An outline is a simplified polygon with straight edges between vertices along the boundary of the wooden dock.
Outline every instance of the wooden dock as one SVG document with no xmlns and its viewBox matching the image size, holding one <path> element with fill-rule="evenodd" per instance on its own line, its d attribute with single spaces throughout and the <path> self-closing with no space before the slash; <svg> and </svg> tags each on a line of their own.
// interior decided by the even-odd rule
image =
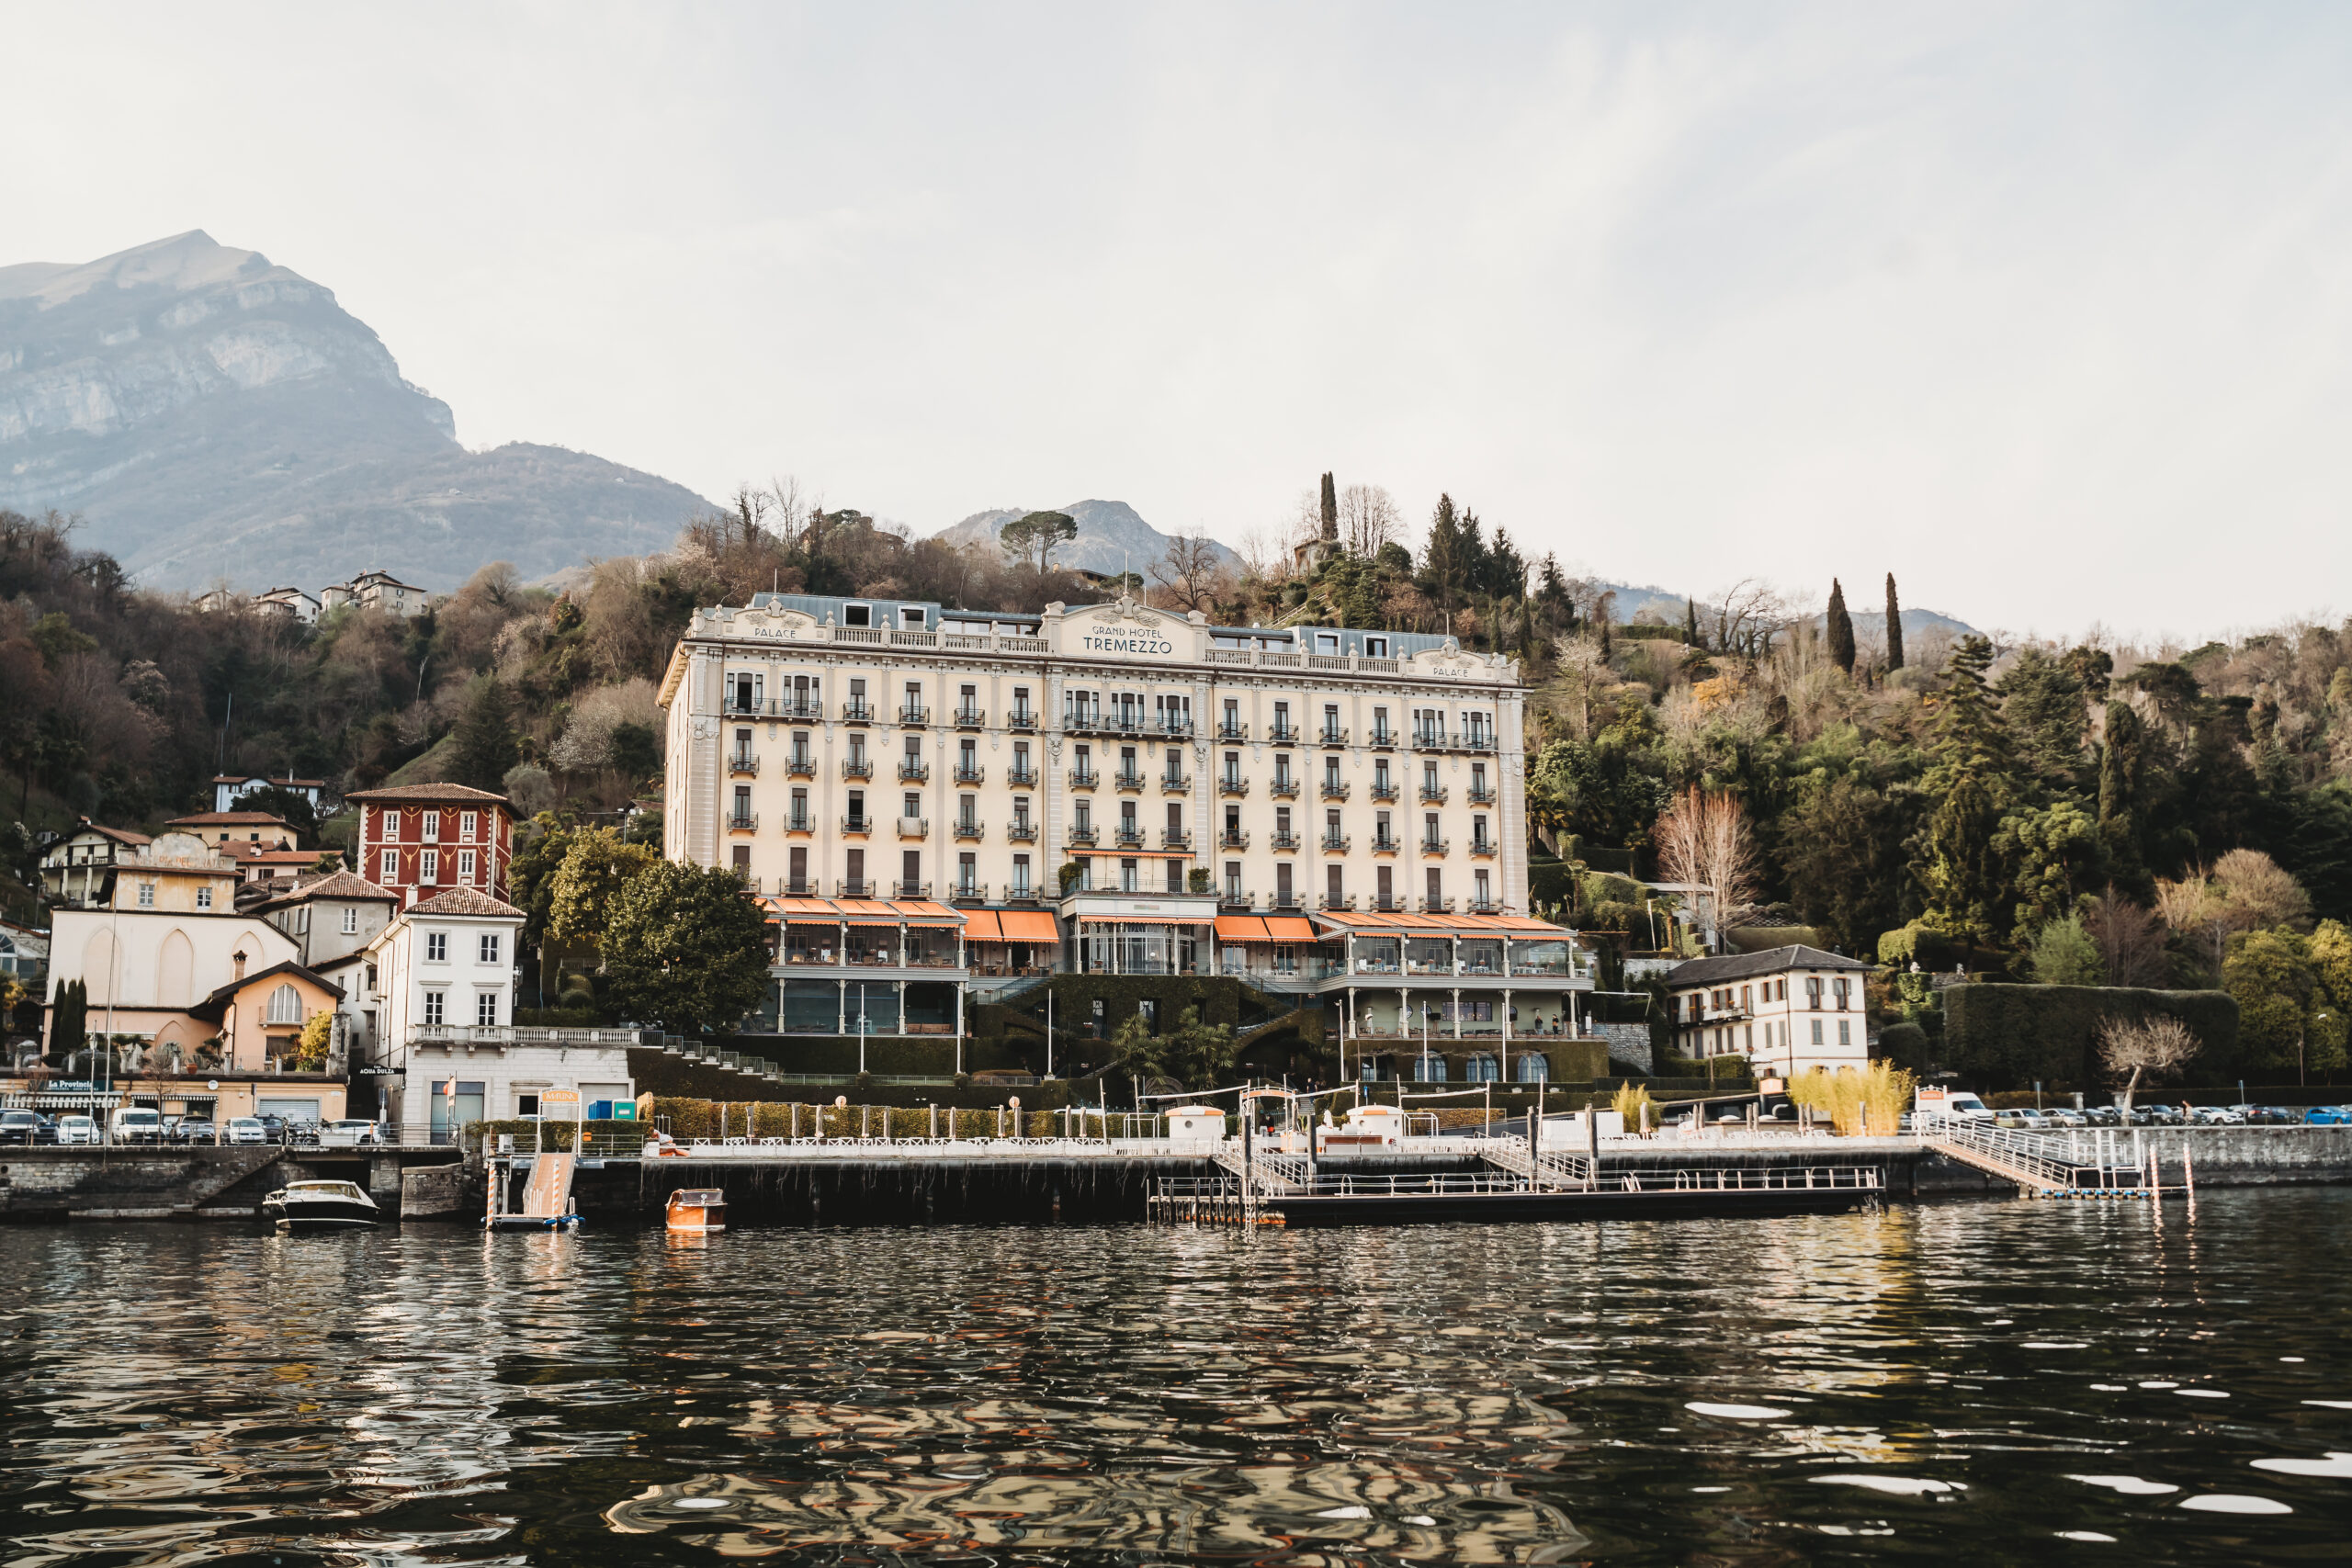
<svg viewBox="0 0 2352 1568">
<path fill-rule="evenodd" d="M 1147 1194 L 1147 1217 L 1169 1223 L 1316 1224 L 1547 1221 L 1839 1213 L 1879 1206 L 1887 1188 L 1880 1168 L 1864 1165 L 1766 1168 L 1708 1168 L 1594 1174 L 1574 1187 L 1513 1175 L 1322 1175 L 1273 1190 L 1242 1176 L 1156 1179 Z"/>
</svg>

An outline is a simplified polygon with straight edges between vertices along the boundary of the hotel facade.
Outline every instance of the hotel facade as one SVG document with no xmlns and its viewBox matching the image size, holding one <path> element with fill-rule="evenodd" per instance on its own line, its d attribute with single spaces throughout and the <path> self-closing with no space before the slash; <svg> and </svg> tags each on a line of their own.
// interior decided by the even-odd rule
<svg viewBox="0 0 2352 1568">
<path fill-rule="evenodd" d="M 1127 601 L 1021 615 L 945 610 L 932 603 L 761 593 L 748 605 L 698 610 L 665 670 L 665 850 L 670 859 L 734 868 L 779 920 L 777 1028 L 797 1032 L 962 1032 L 963 1000 L 1035 974 L 1227 975 L 1271 990 L 1323 996 L 1351 1068 L 1418 1076 L 1397 1055 L 1470 1039 L 1505 1047 L 1478 1077 L 1502 1076 L 1510 1043 L 1576 1034 L 1575 991 L 1591 987 L 1566 931 L 1527 917 L 1523 702 L 1517 664 L 1428 635 L 1367 629 L 1227 627 Z M 874 980 L 885 970 L 902 1002 L 884 998 L 876 1028 Z"/>
</svg>

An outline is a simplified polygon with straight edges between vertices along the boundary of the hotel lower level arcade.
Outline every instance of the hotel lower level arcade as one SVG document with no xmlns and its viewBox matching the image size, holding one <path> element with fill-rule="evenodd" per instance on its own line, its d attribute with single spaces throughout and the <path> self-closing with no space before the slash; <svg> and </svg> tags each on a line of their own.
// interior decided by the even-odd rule
<svg viewBox="0 0 2352 1568">
<path fill-rule="evenodd" d="M 975 1071 L 1038 1072 L 1048 998 L 1059 998 L 1056 1038 L 1105 1039 L 1134 1011 L 1157 1033 L 1173 1027 L 1188 1005 L 1250 1035 L 1284 1019 L 1309 1038 L 1252 1065 L 1332 1079 L 1522 1085 L 1606 1069 L 1599 1042 L 1585 1033 L 1593 972 L 1567 930 L 1518 915 L 1408 916 L 1350 911 L 1260 915 L 1224 908 L 1215 895 L 1076 892 L 1056 904 L 969 907 L 916 899 L 763 897 L 776 939 L 773 994 L 745 1047 L 789 1074 L 871 1073 L 933 1081 Z M 1027 1018 L 1031 1027 L 1004 1029 L 1006 1012 Z"/>
</svg>

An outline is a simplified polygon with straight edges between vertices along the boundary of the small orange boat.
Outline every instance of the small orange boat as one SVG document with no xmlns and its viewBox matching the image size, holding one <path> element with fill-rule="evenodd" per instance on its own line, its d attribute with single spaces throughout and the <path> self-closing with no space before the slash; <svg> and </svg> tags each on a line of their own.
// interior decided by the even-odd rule
<svg viewBox="0 0 2352 1568">
<path fill-rule="evenodd" d="M 666 1228 L 673 1233 L 707 1234 L 725 1231 L 726 1200 L 722 1190 L 712 1189 L 673 1190 L 666 1205 Z"/>
</svg>

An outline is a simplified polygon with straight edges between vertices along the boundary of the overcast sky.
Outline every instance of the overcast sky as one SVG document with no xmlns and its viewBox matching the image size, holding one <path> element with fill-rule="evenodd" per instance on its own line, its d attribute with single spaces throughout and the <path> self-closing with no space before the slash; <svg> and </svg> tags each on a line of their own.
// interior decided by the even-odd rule
<svg viewBox="0 0 2352 1568">
<path fill-rule="evenodd" d="M 1892 569 L 1911 603 L 2017 630 L 2210 634 L 2351 603 L 2345 498 L 2352 473 L 2352 7 L 1998 5 L 1959 6 L 931 6 L 85 7 L 0 5 L 13 64 L 0 177 L 0 261 L 79 261 L 196 227 L 327 284 L 455 413 L 469 446 L 528 438 L 596 452 L 721 496 L 739 480 L 791 472 L 828 499 L 931 530 L 979 509 L 1116 497 L 1166 529 L 1198 526 L 1228 540 L 1282 519 L 1320 472 L 1388 486 L 1418 525 L 1443 489 L 1513 535 L 1598 575 L 1700 592 L 1748 573 L 1871 604 Z"/>
</svg>

